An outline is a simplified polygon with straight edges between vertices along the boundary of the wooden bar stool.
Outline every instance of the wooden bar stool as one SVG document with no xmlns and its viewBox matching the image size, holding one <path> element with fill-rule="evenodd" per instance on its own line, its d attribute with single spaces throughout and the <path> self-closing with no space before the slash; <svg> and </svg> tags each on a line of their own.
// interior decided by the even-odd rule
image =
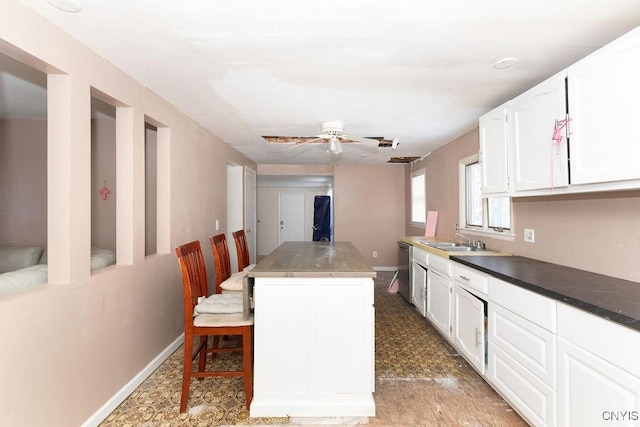
<svg viewBox="0 0 640 427">
<path fill-rule="evenodd" d="M 238 312 L 209 312 L 198 314 L 197 307 L 204 303 L 199 301 L 199 297 L 207 297 L 207 279 L 204 261 L 199 240 L 175 248 L 178 257 L 183 283 L 185 340 L 184 345 L 183 377 L 180 407 L 180 412 L 186 412 L 188 402 L 190 379 L 195 377 L 200 379 L 211 376 L 244 376 L 244 383 L 247 409 L 249 409 L 253 394 L 252 383 L 252 338 L 253 314 L 245 315 L 242 310 Z M 206 371 L 206 353 L 213 353 L 214 358 L 218 352 L 241 351 L 243 355 L 242 369 L 231 371 Z M 235 336 L 242 336 L 241 345 L 236 347 L 218 347 L 219 336 Z M 214 294 L 206 300 L 225 299 L 223 295 Z M 198 369 L 194 372 L 192 362 L 198 356 Z M 199 337 L 199 342 L 197 348 L 193 349 L 194 337 Z M 208 339 L 211 335 L 213 339 L 213 348 L 208 348 Z"/>
</svg>

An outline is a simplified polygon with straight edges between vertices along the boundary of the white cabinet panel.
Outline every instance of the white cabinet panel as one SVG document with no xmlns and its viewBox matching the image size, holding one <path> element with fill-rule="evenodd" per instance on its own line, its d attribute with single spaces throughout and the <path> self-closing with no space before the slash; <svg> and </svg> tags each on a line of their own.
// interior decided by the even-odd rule
<svg viewBox="0 0 640 427">
<path fill-rule="evenodd" d="M 571 184 L 601 183 L 614 181 L 640 179 L 640 122 L 637 116 L 637 106 L 640 93 L 640 32 L 636 30 L 595 52 L 568 68 L 570 129 Z"/>
<path fill-rule="evenodd" d="M 534 324 L 528 320 L 494 303 L 489 304 L 489 342 L 498 347 L 525 368 L 554 389 L 556 388 L 556 336 L 548 331 Z"/>
<path fill-rule="evenodd" d="M 580 427 L 589 426 L 609 426 L 613 424 L 627 426 L 640 426 L 640 379 L 583 349 L 559 337 L 558 342 L 559 375 L 558 390 L 558 403 L 559 425 Z"/>
<path fill-rule="evenodd" d="M 498 279 L 491 277 L 489 280 L 489 290 L 490 300 L 535 324 L 551 332 L 557 332 L 557 302 L 552 299 Z"/>
<path fill-rule="evenodd" d="M 488 195 L 506 195 L 510 191 L 509 184 L 509 180 L 508 153 L 507 148 L 509 131 L 508 133 L 507 119 L 509 108 L 509 104 L 507 103 L 491 111 L 480 117 L 479 122 L 479 160 L 481 168 L 482 182 L 482 193 Z"/>
<path fill-rule="evenodd" d="M 426 316 L 427 306 L 426 308 L 427 294 L 427 270 L 415 261 L 412 264 L 413 274 L 412 293 L 411 302 L 423 316 Z"/>
<path fill-rule="evenodd" d="M 452 292 L 452 288 L 453 282 L 451 278 L 445 277 L 430 270 L 427 274 L 428 281 L 427 286 L 427 317 L 438 330 L 447 338 L 451 339 L 451 332 Z"/>
<path fill-rule="evenodd" d="M 485 302 L 456 284 L 454 288 L 454 313 L 453 340 L 456 347 L 475 369 L 483 375 L 485 374 L 485 354 L 486 342 Z"/>
<path fill-rule="evenodd" d="M 511 156 L 512 184 L 514 195 L 521 191 L 564 187 L 568 185 L 568 167 L 567 140 L 564 130 L 560 133 L 563 137 L 558 144 L 553 143 L 552 137 L 556 121 L 564 120 L 566 116 L 565 73 L 560 73 L 524 93 L 512 100 L 511 107 L 510 123 L 512 132 L 511 141 Z"/>
<path fill-rule="evenodd" d="M 515 408 L 532 426 L 555 426 L 557 409 L 556 402 L 557 395 L 555 390 L 512 358 L 499 347 L 489 342 L 489 357 L 488 378 L 490 382 Z"/>
<path fill-rule="evenodd" d="M 373 282 L 372 278 L 283 278 L 259 277 L 255 279 L 254 394 L 250 412 L 251 416 L 369 416 L 375 415 L 375 406 L 372 395 L 375 382 Z"/>
</svg>

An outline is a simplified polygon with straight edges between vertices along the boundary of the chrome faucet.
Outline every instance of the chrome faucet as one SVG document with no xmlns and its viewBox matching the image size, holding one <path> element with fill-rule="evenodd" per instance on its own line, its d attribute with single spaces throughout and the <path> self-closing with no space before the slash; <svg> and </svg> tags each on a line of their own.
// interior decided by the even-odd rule
<svg viewBox="0 0 640 427">
<path fill-rule="evenodd" d="M 460 233 L 456 232 L 454 236 L 456 237 L 460 237 L 466 240 L 467 241 L 467 245 L 473 247 L 474 245 L 474 241 L 468 237 Z"/>
</svg>

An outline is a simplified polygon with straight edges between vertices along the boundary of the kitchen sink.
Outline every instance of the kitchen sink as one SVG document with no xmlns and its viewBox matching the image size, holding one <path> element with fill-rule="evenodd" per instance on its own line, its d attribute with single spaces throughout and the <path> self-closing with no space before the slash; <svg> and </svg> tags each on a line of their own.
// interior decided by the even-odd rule
<svg viewBox="0 0 640 427">
<path fill-rule="evenodd" d="M 482 249 L 455 242 L 434 242 L 422 241 L 423 244 L 445 251 L 458 252 L 486 251 L 488 249 Z"/>
</svg>

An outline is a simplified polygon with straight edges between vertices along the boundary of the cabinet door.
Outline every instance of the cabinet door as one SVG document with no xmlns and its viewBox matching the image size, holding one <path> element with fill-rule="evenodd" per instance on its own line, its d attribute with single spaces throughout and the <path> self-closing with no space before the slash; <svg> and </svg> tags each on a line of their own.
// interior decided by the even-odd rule
<svg viewBox="0 0 640 427">
<path fill-rule="evenodd" d="M 428 273 L 427 294 L 427 317 L 432 323 L 446 338 L 451 338 L 451 325 L 452 279 L 444 277 L 430 270 Z"/>
<path fill-rule="evenodd" d="M 485 302 L 459 286 L 456 285 L 454 291 L 454 315 L 453 340 L 456 347 L 475 369 L 483 375 L 485 374 L 485 350 L 486 346 L 485 313 Z"/>
<path fill-rule="evenodd" d="M 542 189 L 551 189 L 557 187 L 566 187 L 568 183 L 567 142 L 564 130 L 559 144 L 555 144 L 552 138 L 556 121 L 566 119 L 565 74 L 561 73 L 538 85 L 511 101 L 511 123 L 512 135 L 511 139 L 512 183 L 514 192 Z"/>
<path fill-rule="evenodd" d="M 558 425 L 567 426 L 605 426 L 614 425 L 640 426 L 640 378 L 636 377 L 587 351 L 561 338 L 558 338 L 558 418 Z"/>
<path fill-rule="evenodd" d="M 412 295 L 411 299 L 413 304 L 424 317 L 426 314 L 426 297 L 427 275 L 427 271 L 421 266 L 413 261 L 413 274 Z"/>
<path fill-rule="evenodd" d="M 640 127 L 637 116 L 637 106 L 640 93 L 640 32 L 636 30 L 611 43 L 568 68 L 570 131 L 571 184 L 583 184 L 640 179 Z"/>
<path fill-rule="evenodd" d="M 508 153 L 507 147 L 508 139 L 507 123 L 509 107 L 509 102 L 491 111 L 480 117 L 479 122 L 479 159 L 481 170 L 482 194 L 505 195 L 510 191 L 509 184 Z"/>
<path fill-rule="evenodd" d="M 557 394 L 555 390 L 514 359 L 500 347 L 489 342 L 488 380 L 500 393 L 527 421 L 531 426 L 555 426 L 557 414 L 556 408 Z"/>
</svg>

